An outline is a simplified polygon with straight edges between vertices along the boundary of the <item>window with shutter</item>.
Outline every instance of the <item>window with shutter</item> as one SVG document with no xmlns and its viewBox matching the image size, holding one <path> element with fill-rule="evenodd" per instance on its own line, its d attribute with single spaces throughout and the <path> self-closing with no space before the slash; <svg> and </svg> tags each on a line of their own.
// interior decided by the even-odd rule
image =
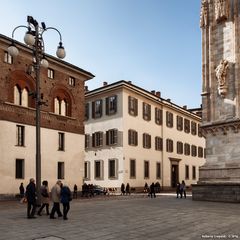
<svg viewBox="0 0 240 240">
<path fill-rule="evenodd" d="M 190 144 L 185 143 L 184 146 L 184 154 L 186 155 L 190 155 Z"/>
<path fill-rule="evenodd" d="M 145 148 L 150 149 L 151 147 L 151 135 L 150 135 L 146 133 L 144 133 L 143 136 L 143 148 Z"/>
<path fill-rule="evenodd" d="M 111 115 L 116 113 L 117 111 L 117 95 L 113 95 L 115 96 L 111 96 L 107 98 L 106 99 L 106 115 Z"/>
<path fill-rule="evenodd" d="M 109 145 L 113 145 L 117 144 L 118 140 L 118 130 L 116 129 L 111 129 L 107 131 L 106 134 L 106 144 Z"/>
<path fill-rule="evenodd" d="M 128 99 L 128 110 L 129 114 L 133 116 L 137 116 L 138 114 L 138 100 L 136 98 L 129 96 Z"/>
<path fill-rule="evenodd" d="M 92 103 L 92 118 L 100 118 L 102 115 L 102 100 L 100 99 L 101 100 L 97 100 L 93 102 Z"/>
<path fill-rule="evenodd" d="M 137 131 L 133 130 L 129 129 L 131 130 L 128 130 L 128 141 L 129 145 L 133 146 L 137 146 L 138 144 L 138 135 Z"/>
<path fill-rule="evenodd" d="M 143 102 L 143 119 L 147 121 L 150 121 L 151 119 L 151 105 L 148 104 Z"/>
<path fill-rule="evenodd" d="M 163 145 L 162 138 L 160 137 L 155 137 L 155 150 L 160 151 L 164 150 L 163 149 Z"/>
<path fill-rule="evenodd" d="M 162 109 L 156 108 L 155 109 L 155 123 L 159 125 L 162 125 Z"/>
<path fill-rule="evenodd" d="M 173 140 L 169 139 L 167 139 L 166 142 L 166 151 L 169 152 L 173 152 Z"/>
<path fill-rule="evenodd" d="M 131 179 L 136 178 L 136 160 L 134 159 L 130 159 L 130 177 Z"/>
<path fill-rule="evenodd" d="M 184 119 L 184 129 L 185 133 L 189 133 L 190 131 L 190 120 L 186 119 Z"/>
<path fill-rule="evenodd" d="M 179 116 L 177 116 L 177 130 L 182 131 L 183 129 L 183 117 Z"/>
<path fill-rule="evenodd" d="M 173 126 L 173 113 L 172 113 L 168 111 L 166 113 L 166 126 L 172 128 Z"/>
<path fill-rule="evenodd" d="M 183 143 L 178 141 L 177 144 L 177 153 L 179 154 L 183 154 Z"/>
<path fill-rule="evenodd" d="M 192 135 L 196 135 L 197 132 L 197 128 L 196 130 L 197 126 L 196 122 L 191 121 L 191 131 Z"/>
</svg>

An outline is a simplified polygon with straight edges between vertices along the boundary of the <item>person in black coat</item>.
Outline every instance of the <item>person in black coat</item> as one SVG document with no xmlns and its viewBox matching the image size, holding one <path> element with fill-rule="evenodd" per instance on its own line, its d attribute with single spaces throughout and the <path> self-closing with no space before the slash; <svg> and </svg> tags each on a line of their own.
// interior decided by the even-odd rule
<svg viewBox="0 0 240 240">
<path fill-rule="evenodd" d="M 27 203 L 27 217 L 30 218 L 35 218 L 36 204 L 36 191 L 35 180 L 32 178 L 31 178 L 29 183 L 26 188 L 26 192 L 25 195 L 26 193 Z"/>
<path fill-rule="evenodd" d="M 125 186 L 123 182 L 121 185 L 121 195 L 124 195 L 125 193 Z"/>
<path fill-rule="evenodd" d="M 72 199 L 71 192 L 68 186 L 67 185 L 63 185 L 63 187 L 61 189 L 61 202 L 63 205 L 63 219 L 65 220 L 69 219 L 67 217 L 68 212 L 70 208 L 70 202 Z"/>
<path fill-rule="evenodd" d="M 23 183 L 21 183 L 19 187 L 20 197 L 23 198 L 24 196 L 25 189 L 24 188 Z"/>
<path fill-rule="evenodd" d="M 150 186 L 150 191 L 151 199 L 154 195 L 154 198 L 156 198 L 155 189 L 155 185 L 153 182 Z"/>
</svg>

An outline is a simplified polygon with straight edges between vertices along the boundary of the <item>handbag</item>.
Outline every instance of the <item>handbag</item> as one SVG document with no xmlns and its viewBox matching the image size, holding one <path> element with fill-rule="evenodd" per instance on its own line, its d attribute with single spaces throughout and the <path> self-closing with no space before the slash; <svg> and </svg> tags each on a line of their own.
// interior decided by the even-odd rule
<svg viewBox="0 0 240 240">
<path fill-rule="evenodd" d="M 27 198 L 25 197 L 23 197 L 20 201 L 21 204 L 23 204 L 27 203 Z"/>
</svg>

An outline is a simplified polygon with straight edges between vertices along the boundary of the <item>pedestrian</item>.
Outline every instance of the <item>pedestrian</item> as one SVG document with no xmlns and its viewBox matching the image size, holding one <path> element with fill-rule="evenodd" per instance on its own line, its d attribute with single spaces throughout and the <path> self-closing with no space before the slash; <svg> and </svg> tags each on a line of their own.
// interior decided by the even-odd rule
<svg viewBox="0 0 240 240">
<path fill-rule="evenodd" d="M 130 195 L 130 187 L 129 183 L 127 183 L 126 188 L 126 196 L 127 194 Z"/>
<path fill-rule="evenodd" d="M 180 185 L 180 191 L 181 199 L 184 194 L 184 198 L 186 198 L 186 185 L 184 180 L 182 180 L 182 183 Z"/>
<path fill-rule="evenodd" d="M 151 199 L 154 195 L 154 198 L 156 198 L 155 190 L 155 186 L 154 181 L 150 186 L 150 193 Z"/>
<path fill-rule="evenodd" d="M 144 193 L 148 193 L 149 191 L 148 185 L 146 181 L 144 187 Z"/>
<path fill-rule="evenodd" d="M 58 217 L 62 217 L 62 214 L 60 210 L 60 202 L 61 186 L 62 184 L 60 180 L 59 179 L 53 187 L 52 187 L 51 191 L 51 195 L 53 203 L 53 205 L 50 215 L 50 219 L 55 219 L 55 212 L 57 212 L 58 216 Z"/>
<path fill-rule="evenodd" d="M 40 217 L 41 215 L 41 213 L 45 206 L 46 208 L 46 214 L 49 215 L 49 204 L 50 200 L 49 195 L 48 180 L 47 182 L 46 180 L 42 182 L 42 185 L 40 190 L 41 194 L 41 200 L 42 204 L 40 208 L 37 213 Z"/>
<path fill-rule="evenodd" d="M 23 198 L 24 196 L 25 190 L 22 182 L 19 187 L 19 189 L 20 197 Z"/>
<path fill-rule="evenodd" d="M 157 182 L 156 181 L 155 186 L 156 193 L 160 193 L 160 190 L 161 186 L 159 182 Z"/>
<path fill-rule="evenodd" d="M 125 193 L 125 186 L 123 182 L 121 185 L 121 195 L 124 195 Z"/>
<path fill-rule="evenodd" d="M 77 191 L 78 189 L 76 184 L 74 184 L 73 194 L 73 198 L 77 198 Z"/>
<path fill-rule="evenodd" d="M 35 180 L 32 178 L 31 178 L 28 185 L 27 185 L 26 189 L 26 193 L 25 193 L 27 200 L 27 218 L 37 218 L 33 215 L 35 215 L 36 207 L 36 191 Z"/>
<path fill-rule="evenodd" d="M 177 198 L 178 198 L 181 193 L 180 192 L 180 182 L 177 182 L 176 190 Z"/>
<path fill-rule="evenodd" d="M 65 220 L 69 219 L 67 217 L 68 212 L 70 208 L 70 201 L 72 200 L 71 193 L 71 192 L 68 186 L 65 183 L 61 189 L 61 202 L 63 205 L 63 219 Z"/>
</svg>

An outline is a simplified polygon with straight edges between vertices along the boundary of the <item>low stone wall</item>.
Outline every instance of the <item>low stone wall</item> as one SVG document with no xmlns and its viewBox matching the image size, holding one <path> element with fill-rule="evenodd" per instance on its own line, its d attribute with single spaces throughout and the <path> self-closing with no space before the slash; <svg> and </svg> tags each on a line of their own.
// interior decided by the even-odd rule
<svg viewBox="0 0 240 240">
<path fill-rule="evenodd" d="M 240 183 L 212 183 L 214 184 L 206 183 L 201 184 L 196 184 L 192 185 L 192 199 L 198 201 L 208 201 L 223 202 L 227 202 L 240 203 Z"/>
</svg>

